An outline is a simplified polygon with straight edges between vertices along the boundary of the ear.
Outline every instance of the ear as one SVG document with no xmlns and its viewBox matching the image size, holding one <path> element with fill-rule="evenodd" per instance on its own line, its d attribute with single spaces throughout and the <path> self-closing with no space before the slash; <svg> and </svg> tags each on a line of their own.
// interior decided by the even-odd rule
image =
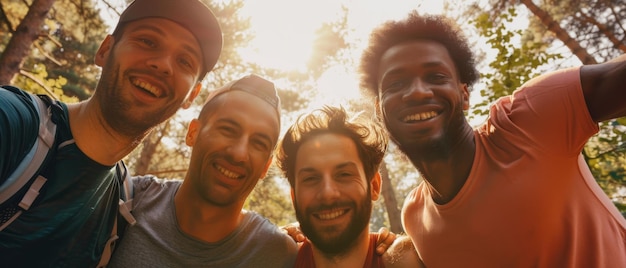
<svg viewBox="0 0 626 268">
<path fill-rule="evenodd" d="M 106 61 L 107 58 L 115 42 L 114 37 L 111 35 L 107 35 L 105 39 L 102 42 L 99 48 L 96 53 L 94 63 L 98 66 L 102 67 Z"/>
<path fill-rule="evenodd" d="M 195 145 L 196 140 L 200 126 L 199 120 L 197 119 L 193 119 L 189 124 L 187 132 L 185 141 L 187 145 L 191 147 Z"/>
<path fill-rule="evenodd" d="M 463 83 L 462 85 L 463 103 L 463 108 L 465 111 L 469 110 L 469 102 L 470 96 L 468 87 L 466 83 Z"/>
<path fill-rule="evenodd" d="M 296 205 L 295 198 L 295 194 L 293 186 L 290 191 L 291 199 L 292 199 L 292 203 L 294 207 L 295 210 L 295 203 Z"/>
<path fill-rule="evenodd" d="M 193 101 L 199 94 L 201 87 L 201 83 L 197 83 L 192 89 L 189 93 L 189 94 L 186 100 L 182 103 L 181 107 L 182 109 L 186 109 L 190 107 L 193 102 Z"/>
<path fill-rule="evenodd" d="M 373 201 L 374 201 L 378 200 L 381 190 L 382 183 L 381 176 L 379 172 L 376 172 L 370 183 L 371 185 L 370 190 L 371 188 L 371 196 Z"/>
</svg>

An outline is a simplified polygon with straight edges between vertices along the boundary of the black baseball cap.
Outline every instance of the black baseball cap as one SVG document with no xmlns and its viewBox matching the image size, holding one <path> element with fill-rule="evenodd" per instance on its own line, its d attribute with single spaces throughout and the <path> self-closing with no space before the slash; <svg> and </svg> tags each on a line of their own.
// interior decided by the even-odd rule
<svg viewBox="0 0 626 268">
<path fill-rule="evenodd" d="M 213 69 L 220 55 L 223 43 L 222 32 L 216 17 L 212 11 L 203 3 L 198 0 L 135 0 L 126 8 L 120 16 L 119 21 L 114 31 L 115 34 L 124 24 L 135 20 L 153 17 L 168 19 L 179 24 L 189 30 L 196 38 L 201 48 L 203 56 L 203 71 L 200 77 L 203 78 L 207 73 Z"/>
</svg>

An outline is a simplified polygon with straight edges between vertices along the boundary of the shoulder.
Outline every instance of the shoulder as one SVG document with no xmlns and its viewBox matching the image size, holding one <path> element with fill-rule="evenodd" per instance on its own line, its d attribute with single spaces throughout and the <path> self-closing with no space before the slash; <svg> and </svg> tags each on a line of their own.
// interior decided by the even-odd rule
<svg viewBox="0 0 626 268">
<path fill-rule="evenodd" d="M 148 194 L 150 196 L 155 196 L 160 194 L 163 192 L 168 192 L 173 189 L 175 190 L 179 187 L 182 182 L 181 180 L 172 180 L 159 178 L 153 175 L 142 175 L 140 176 L 132 176 L 131 180 L 134 194 L 135 197 L 138 197 L 144 194 Z"/>
<path fill-rule="evenodd" d="M 266 242 L 273 241 L 278 244 L 281 244 L 289 248 L 296 249 L 297 245 L 293 239 L 277 226 L 261 215 L 255 212 L 249 211 L 244 210 L 244 220 L 242 223 L 242 229 L 250 231 L 252 235 L 262 237 Z"/>
<path fill-rule="evenodd" d="M 24 126 L 33 126 L 35 130 L 39 123 L 37 110 L 31 98 L 32 97 L 36 97 L 29 93 L 14 87 L 2 86 L 4 87 L 0 87 L 0 113 L 4 116 L 0 117 L 3 128 L 7 127 L 3 124 L 20 124 Z"/>
<path fill-rule="evenodd" d="M 413 244 L 408 236 L 404 235 L 399 235 L 394 242 L 383 255 L 383 260 L 386 268 L 401 267 L 424 267 L 424 264 L 420 260 L 416 250 Z"/>
<path fill-rule="evenodd" d="M 13 87 L 0 87 L 0 138 L 0 177 L 0 184 L 6 179 L 22 160 L 34 144 L 38 135 L 39 125 L 39 116 L 34 104 L 31 99 L 31 94 Z"/>
<path fill-rule="evenodd" d="M 256 232 L 264 233 L 270 235 L 275 235 L 279 234 L 282 238 L 283 235 L 286 236 L 275 224 L 271 223 L 268 219 L 261 215 L 255 212 L 246 210 L 242 210 L 244 217 L 244 221 L 243 219 L 242 226 L 246 229 L 251 229 L 256 230 Z"/>
</svg>

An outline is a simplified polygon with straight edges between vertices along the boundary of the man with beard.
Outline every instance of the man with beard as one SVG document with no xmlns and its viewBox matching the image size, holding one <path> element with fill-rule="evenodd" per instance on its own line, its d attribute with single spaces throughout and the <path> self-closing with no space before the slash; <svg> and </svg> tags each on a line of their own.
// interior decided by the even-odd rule
<svg viewBox="0 0 626 268">
<path fill-rule="evenodd" d="M 193 148 L 188 171 L 184 180 L 164 180 L 151 176 L 133 177 L 134 186 L 133 213 L 138 223 L 128 227 L 111 261 L 111 267 L 293 267 L 297 249 L 295 241 L 266 219 L 254 212 L 242 210 L 245 201 L 259 180 L 265 177 L 272 161 L 273 151 L 278 139 L 280 128 L 280 103 L 273 83 L 255 75 L 249 75 L 211 92 L 198 117 L 190 122 L 185 143 Z"/>
<path fill-rule="evenodd" d="M 598 123 L 626 115 L 626 54 L 603 64 L 579 66 L 544 74 L 527 82 L 509 96 L 501 98 L 492 105 L 487 122 L 473 129 L 463 113 L 469 108 L 469 91 L 479 77 L 471 48 L 455 22 L 441 16 L 421 16 L 414 10 L 406 19 L 386 22 L 372 32 L 369 45 L 363 53 L 360 69 L 362 86 L 375 98 L 376 107 L 392 139 L 422 175 L 424 181 L 406 197 L 402 215 L 404 228 L 412 240 L 424 264 L 429 267 L 626 267 L 626 221 L 595 181 L 581 153 L 588 139 L 599 131 Z"/>
<path fill-rule="evenodd" d="M 24 181 L 16 180 L 13 174 L 38 138 L 39 119 L 35 105 L 30 98 L 38 97 L 13 87 L 0 88 L 0 194 L 9 188 L 25 189 L 1 201 L 0 212 L 0 259 L 5 267 L 90 267 L 107 264 L 106 251 L 117 237 L 113 233 L 120 195 L 120 186 L 125 168 L 116 169 L 116 164 L 137 146 L 153 127 L 172 116 L 180 107 L 188 108 L 201 89 L 201 81 L 217 62 L 222 46 L 222 34 L 216 18 L 210 9 L 198 0 L 135 0 L 121 15 L 113 34 L 106 37 L 95 55 L 95 63 L 103 68 L 101 78 L 92 97 L 80 103 L 67 104 L 56 101 L 48 101 L 52 119 L 57 126 L 56 139 L 51 149 L 54 154 L 37 174 L 35 185 L 45 181 L 30 209 L 18 206 L 28 186 L 28 178 Z"/>
<path fill-rule="evenodd" d="M 369 223 L 373 201 L 378 199 L 381 188 L 381 179 L 378 169 L 387 149 L 388 139 L 382 128 L 373 121 L 360 117 L 349 118 L 344 108 L 326 106 L 309 114 L 303 115 L 289 128 L 279 146 L 277 156 L 278 165 L 282 170 L 290 183 L 292 200 L 301 231 L 307 238 L 300 247 L 295 267 L 419 267 L 416 253 L 408 239 L 400 236 L 382 257 L 375 253 L 378 234 L 369 232 Z"/>
</svg>

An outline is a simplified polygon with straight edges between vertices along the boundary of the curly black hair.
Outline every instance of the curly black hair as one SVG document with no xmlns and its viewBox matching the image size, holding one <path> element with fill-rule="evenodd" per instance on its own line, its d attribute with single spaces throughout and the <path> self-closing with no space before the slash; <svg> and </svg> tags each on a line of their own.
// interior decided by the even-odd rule
<svg viewBox="0 0 626 268">
<path fill-rule="evenodd" d="M 359 71 L 361 75 L 360 80 L 360 85 L 366 94 L 373 94 L 374 97 L 378 96 L 378 79 L 377 75 L 381 57 L 389 48 L 401 43 L 413 40 L 429 40 L 437 42 L 445 46 L 452 59 L 459 74 L 461 82 L 467 84 L 469 88 L 478 80 L 479 74 L 475 66 L 475 58 L 469 46 L 465 36 L 455 22 L 446 17 L 439 15 L 420 15 L 415 11 L 411 11 L 405 19 L 394 21 L 387 21 L 372 31 L 367 48 L 362 53 Z"/>
</svg>

